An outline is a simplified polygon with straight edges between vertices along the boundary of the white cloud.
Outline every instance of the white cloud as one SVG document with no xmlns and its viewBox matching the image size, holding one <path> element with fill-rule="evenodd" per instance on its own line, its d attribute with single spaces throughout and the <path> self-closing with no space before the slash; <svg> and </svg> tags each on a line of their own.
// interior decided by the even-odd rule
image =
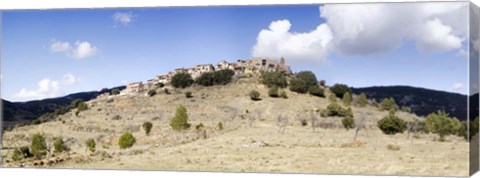
<svg viewBox="0 0 480 178">
<path fill-rule="evenodd" d="M 121 25 L 126 26 L 132 22 L 133 20 L 133 14 L 130 12 L 122 13 L 124 12 L 116 12 L 112 17 L 116 23 L 120 23 Z"/>
<path fill-rule="evenodd" d="M 253 56 L 258 56 L 272 58 L 279 58 L 283 56 L 287 59 L 298 59 L 304 62 L 309 61 L 320 61 L 325 59 L 328 52 L 328 44 L 332 39 L 332 35 L 329 27 L 324 24 L 318 26 L 315 30 L 305 33 L 300 33 L 290 32 L 291 23 L 287 20 L 278 20 L 280 21 L 275 21 L 270 24 L 269 29 L 265 29 L 260 32 L 257 38 L 257 43 L 253 48 Z"/>
<path fill-rule="evenodd" d="M 58 81 L 54 81 L 46 78 L 38 82 L 38 88 L 33 90 L 28 90 L 24 88 L 21 89 L 19 93 L 15 94 L 13 97 L 20 100 L 36 100 L 54 97 L 56 97 L 60 95 L 59 89 L 59 85 Z"/>
<path fill-rule="evenodd" d="M 81 80 L 74 75 L 70 73 L 68 73 L 64 75 L 63 78 L 62 82 L 67 85 L 69 85 L 77 83 Z"/>
<path fill-rule="evenodd" d="M 65 42 L 53 40 L 50 45 L 50 51 L 56 53 L 63 53 L 70 57 L 77 59 L 80 59 L 90 57 L 96 54 L 98 50 L 97 47 L 93 46 L 90 42 L 86 41 L 76 41 L 73 47 L 71 46 L 69 42 Z"/>
<path fill-rule="evenodd" d="M 72 57 L 79 59 L 89 57 L 95 55 L 97 51 L 97 48 L 91 45 L 89 42 L 85 41 L 83 42 L 77 41 L 75 44 L 76 48 L 71 52 Z"/>
<path fill-rule="evenodd" d="M 462 83 L 456 83 L 452 85 L 451 90 L 454 91 L 458 91 L 462 89 L 464 88 L 462 87 L 464 87 Z"/>
<path fill-rule="evenodd" d="M 71 48 L 70 43 L 67 42 L 53 41 L 53 43 L 51 43 L 50 48 L 51 52 L 63 52 L 71 50 Z"/>
<path fill-rule="evenodd" d="M 64 75 L 62 80 L 52 80 L 48 78 L 43 79 L 38 82 L 37 84 L 37 88 L 29 90 L 31 89 L 22 88 L 18 93 L 14 94 L 12 98 L 19 101 L 39 100 L 43 99 L 55 97 L 58 97 L 64 94 L 61 89 L 62 86 L 71 85 L 77 83 L 78 83 L 79 79 L 72 74 L 68 73 Z"/>
<path fill-rule="evenodd" d="M 319 7 L 320 17 L 327 21 L 310 32 L 304 33 L 290 32 L 290 23 L 286 20 L 271 22 L 269 29 L 264 29 L 259 32 L 256 43 L 252 51 L 252 56 L 267 57 L 277 57 L 283 55 L 288 59 L 296 61 L 323 61 L 331 51 L 346 55 L 368 55 L 393 51 L 408 42 L 413 42 L 419 52 L 443 52 L 462 49 L 462 44 L 468 37 L 468 2 L 450 2 L 426 3 L 381 3 L 359 4 L 329 4 Z"/>
</svg>

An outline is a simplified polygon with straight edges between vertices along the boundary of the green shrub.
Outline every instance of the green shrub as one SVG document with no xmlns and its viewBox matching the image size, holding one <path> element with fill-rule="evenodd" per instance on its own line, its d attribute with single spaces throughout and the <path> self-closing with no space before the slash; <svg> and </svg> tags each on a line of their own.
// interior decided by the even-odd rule
<svg viewBox="0 0 480 178">
<path fill-rule="evenodd" d="M 166 84 L 159 82 L 161 83 L 157 83 L 156 86 L 159 88 L 163 88 L 165 85 Z"/>
<path fill-rule="evenodd" d="M 156 95 L 157 94 L 155 89 L 152 89 L 148 91 L 147 94 L 148 96 L 152 97 Z"/>
<path fill-rule="evenodd" d="M 96 150 L 96 144 L 94 139 L 93 138 L 89 138 L 86 142 L 87 147 L 90 152 L 95 152 Z"/>
<path fill-rule="evenodd" d="M 136 140 L 134 136 L 129 132 L 128 131 L 126 132 L 120 137 L 118 142 L 120 149 L 124 149 L 132 147 L 136 142 Z"/>
<path fill-rule="evenodd" d="M 203 73 L 198 77 L 196 78 L 195 83 L 196 83 L 203 86 L 213 86 L 214 84 L 214 73 L 212 72 L 205 72 L 207 73 Z"/>
<path fill-rule="evenodd" d="M 347 116 L 343 118 L 342 119 L 341 121 L 345 129 L 347 129 L 347 130 L 355 128 L 355 122 L 353 118 L 349 116 Z"/>
<path fill-rule="evenodd" d="M 399 145 L 389 144 L 387 146 L 388 151 L 389 150 L 396 151 L 400 150 L 400 146 Z"/>
<path fill-rule="evenodd" d="M 204 86 L 223 85 L 230 83 L 235 73 L 233 70 L 229 69 L 224 69 L 222 70 L 221 70 L 213 72 L 207 72 L 200 75 L 195 81 L 198 84 Z"/>
<path fill-rule="evenodd" d="M 312 86 L 316 86 L 317 84 L 317 79 L 314 73 L 310 71 L 302 71 L 300 72 L 295 75 L 296 77 L 297 78 L 302 80 L 305 81 L 305 82 L 308 87 L 308 88 Z"/>
<path fill-rule="evenodd" d="M 81 99 L 76 99 L 72 101 L 71 101 L 70 105 L 67 107 L 71 109 L 78 108 L 79 104 L 85 102 Z"/>
<path fill-rule="evenodd" d="M 350 93 L 348 92 L 344 93 L 344 94 L 342 99 L 345 106 L 350 106 L 352 101 L 352 97 Z"/>
<path fill-rule="evenodd" d="M 189 129 L 191 125 L 192 124 L 188 123 L 188 117 L 187 110 L 183 105 L 179 105 L 176 110 L 175 116 L 171 119 L 171 121 L 170 125 L 174 130 L 179 131 Z"/>
<path fill-rule="evenodd" d="M 190 92 L 186 92 L 185 95 L 186 98 L 192 98 L 193 97 L 192 92 L 188 91 Z"/>
<path fill-rule="evenodd" d="M 111 92 L 112 95 L 119 95 L 120 94 L 120 90 L 118 89 L 113 89 Z"/>
<path fill-rule="evenodd" d="M 77 108 L 77 111 L 81 112 L 87 110 L 88 108 L 87 104 L 85 102 L 81 102 L 81 104 L 80 102 Z"/>
<path fill-rule="evenodd" d="M 395 102 L 394 98 L 392 97 L 388 98 L 385 98 L 380 105 L 380 109 L 383 110 L 392 111 L 396 111 L 398 110 L 398 106 Z"/>
<path fill-rule="evenodd" d="M 440 141 L 444 141 L 444 137 L 451 134 L 458 134 L 462 128 L 462 124 L 461 123 L 458 119 L 454 118 L 450 118 L 448 114 L 443 111 L 438 110 L 436 113 L 432 113 L 427 116 L 425 120 L 425 125 L 426 125 L 429 132 L 435 133 L 439 135 L 440 139 Z"/>
<path fill-rule="evenodd" d="M 323 87 L 327 86 L 326 85 L 326 81 L 324 80 L 320 80 L 319 85 Z"/>
<path fill-rule="evenodd" d="M 309 89 L 309 93 L 312 95 L 320 97 L 325 97 L 324 91 L 325 90 L 317 86 L 311 86 Z"/>
<path fill-rule="evenodd" d="M 224 128 L 223 122 L 220 121 L 217 125 L 217 127 L 219 130 L 223 130 Z"/>
<path fill-rule="evenodd" d="M 327 106 L 326 113 L 327 116 L 333 116 L 346 117 L 348 116 L 353 117 L 353 113 L 350 107 L 346 109 L 342 107 L 342 106 L 337 103 L 332 103 Z"/>
<path fill-rule="evenodd" d="M 198 130 L 200 130 L 204 128 L 204 127 L 203 123 L 199 123 L 201 124 L 196 125 L 195 129 Z"/>
<path fill-rule="evenodd" d="M 400 110 L 404 112 L 409 112 L 407 113 L 411 112 L 411 109 L 410 108 L 406 106 L 402 106 Z"/>
<path fill-rule="evenodd" d="M 251 100 L 256 101 L 261 100 L 260 97 L 260 93 L 258 91 L 254 90 L 252 90 L 249 94 L 249 95 L 251 99 Z"/>
<path fill-rule="evenodd" d="M 214 80 L 214 84 L 217 85 L 223 85 L 227 84 L 231 82 L 232 78 L 235 74 L 235 72 L 233 70 L 229 69 L 222 69 L 224 70 L 219 70 L 214 72 L 213 74 Z"/>
<path fill-rule="evenodd" d="M 45 139 L 42 134 L 36 134 L 34 135 L 33 135 L 30 148 L 31 149 L 31 153 L 37 158 L 41 158 L 47 154 L 47 147 Z"/>
<path fill-rule="evenodd" d="M 146 134 L 146 135 L 150 135 L 149 134 L 153 126 L 153 124 L 152 123 L 147 121 L 148 122 L 144 122 L 142 126 L 142 127 L 144 130 Z"/>
<path fill-rule="evenodd" d="M 368 100 L 366 95 L 365 93 L 361 93 L 358 98 L 358 104 L 360 107 L 364 107 L 368 104 Z"/>
<path fill-rule="evenodd" d="M 261 77 L 261 82 L 265 85 L 270 88 L 274 87 L 283 88 L 287 87 L 287 81 L 286 77 L 283 73 L 276 71 L 274 72 L 262 72 Z"/>
<path fill-rule="evenodd" d="M 299 93 L 307 93 L 309 88 L 309 87 L 305 81 L 301 79 L 296 78 L 292 78 L 290 81 L 289 88 L 291 91 Z"/>
<path fill-rule="evenodd" d="M 271 87 L 273 88 L 270 88 L 268 93 L 270 97 L 274 97 L 275 98 L 279 97 L 278 90 L 279 89 L 275 86 Z"/>
<path fill-rule="evenodd" d="M 390 114 L 377 122 L 378 127 L 382 130 L 383 133 L 389 135 L 393 135 L 398 133 L 402 133 L 407 129 L 405 121 L 396 116 L 392 113 L 390 113 Z"/>
<path fill-rule="evenodd" d="M 19 160 L 23 159 L 23 155 L 21 153 L 19 149 L 15 149 L 12 155 L 12 160 L 15 161 L 19 161 Z"/>
<path fill-rule="evenodd" d="M 61 139 L 63 138 L 55 138 L 54 141 L 54 153 L 60 153 L 68 150 L 67 146 L 65 145 L 63 140 Z"/>
<path fill-rule="evenodd" d="M 351 93 L 350 89 L 347 85 L 343 84 L 336 84 L 329 89 L 331 90 L 333 94 L 334 93 L 337 98 L 339 98 L 343 97 L 344 94 L 348 92 Z"/>
<path fill-rule="evenodd" d="M 37 125 L 41 124 L 42 123 L 40 119 L 35 119 L 37 120 L 32 121 L 32 124 Z"/>
<path fill-rule="evenodd" d="M 17 161 L 21 160 L 22 159 L 27 158 L 32 156 L 29 150 L 28 146 L 23 146 L 25 147 L 22 147 L 15 149 L 12 155 L 12 160 Z"/>
<path fill-rule="evenodd" d="M 286 91 L 282 90 L 280 93 L 280 97 L 284 98 L 285 99 L 289 98 L 288 97 Z"/>
<path fill-rule="evenodd" d="M 174 75 L 171 80 L 171 85 L 176 88 L 186 88 L 192 85 L 194 81 L 191 76 L 190 74 L 186 73 L 178 73 Z"/>
</svg>

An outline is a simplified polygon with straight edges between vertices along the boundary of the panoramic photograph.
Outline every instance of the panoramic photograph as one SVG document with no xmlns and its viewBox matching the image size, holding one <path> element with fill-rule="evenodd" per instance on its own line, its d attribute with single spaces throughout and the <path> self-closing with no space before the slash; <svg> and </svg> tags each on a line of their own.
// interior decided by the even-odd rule
<svg viewBox="0 0 480 178">
<path fill-rule="evenodd" d="M 1 10 L 1 93 L 2 105 L 0 167 L 182 171 L 332 174 L 440 176 L 468 176 L 478 170 L 479 56 L 479 9 L 468 2 L 425 2 L 421 3 L 374 3 L 340 4 L 217 6 L 35 10 Z"/>
</svg>

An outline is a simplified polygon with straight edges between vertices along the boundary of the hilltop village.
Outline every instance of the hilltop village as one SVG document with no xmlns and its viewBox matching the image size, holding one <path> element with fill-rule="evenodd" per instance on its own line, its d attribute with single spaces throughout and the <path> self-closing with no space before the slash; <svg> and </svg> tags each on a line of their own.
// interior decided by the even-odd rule
<svg viewBox="0 0 480 178">
<path fill-rule="evenodd" d="M 173 76 L 179 73 L 187 73 L 191 75 L 194 80 L 204 73 L 212 72 L 220 70 L 229 69 L 235 72 L 235 77 L 250 76 L 248 75 L 258 74 L 261 72 L 267 72 L 278 71 L 289 75 L 293 74 L 289 66 L 285 64 L 285 58 L 282 57 L 279 62 L 275 60 L 255 57 L 251 58 L 253 59 L 247 60 L 242 60 L 240 59 L 233 63 L 230 63 L 224 60 L 222 60 L 215 65 L 211 64 L 198 64 L 194 67 L 188 68 L 178 68 L 173 71 L 170 71 L 162 75 L 158 75 L 153 79 L 148 80 L 145 84 L 142 82 L 136 82 L 128 84 L 121 94 L 131 94 L 145 91 L 154 86 L 161 83 L 166 84 L 170 83 Z"/>
</svg>

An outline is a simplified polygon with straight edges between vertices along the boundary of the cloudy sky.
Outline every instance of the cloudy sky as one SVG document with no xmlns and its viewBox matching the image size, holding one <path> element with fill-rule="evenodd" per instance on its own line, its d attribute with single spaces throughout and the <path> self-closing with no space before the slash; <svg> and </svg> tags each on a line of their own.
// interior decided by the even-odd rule
<svg viewBox="0 0 480 178">
<path fill-rule="evenodd" d="M 189 67 L 199 63 L 215 63 L 223 59 L 231 61 L 250 58 L 254 56 L 277 59 L 283 56 L 294 71 L 310 70 L 316 73 L 317 78 L 326 80 L 327 84 L 342 83 L 357 87 L 388 85 L 406 85 L 467 94 L 468 90 L 468 3 L 464 2 L 438 3 L 342 4 L 317 5 L 206 7 L 112 9 L 2 11 L 1 79 L 2 83 L 2 98 L 12 101 L 24 101 L 61 96 L 71 93 L 96 90 L 117 86 L 136 81 L 144 81 L 178 67 Z"/>
</svg>

